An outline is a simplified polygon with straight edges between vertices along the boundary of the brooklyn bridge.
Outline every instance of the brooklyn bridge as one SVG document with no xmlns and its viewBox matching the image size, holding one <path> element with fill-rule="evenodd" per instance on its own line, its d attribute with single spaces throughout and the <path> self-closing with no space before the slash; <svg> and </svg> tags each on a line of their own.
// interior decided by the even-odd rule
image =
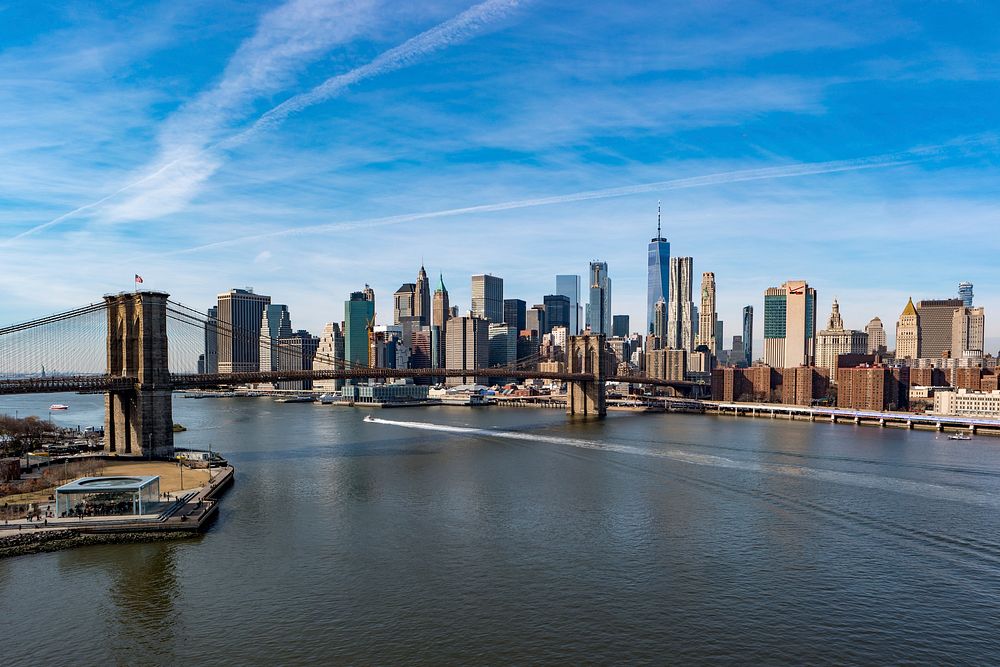
<svg viewBox="0 0 1000 667">
<path fill-rule="evenodd" d="M 169 458 L 173 452 L 172 393 L 179 390 L 315 380 L 385 380 L 401 378 L 425 378 L 436 382 L 451 377 L 477 377 L 550 380 L 567 383 L 567 415 L 603 417 L 606 413 L 605 396 L 607 382 L 666 387 L 685 397 L 705 387 L 700 383 L 652 378 L 644 375 L 619 375 L 608 371 L 604 335 L 570 336 L 567 342 L 565 371 L 539 371 L 536 356 L 507 365 L 476 368 L 385 368 L 356 364 L 344 359 L 316 355 L 313 369 L 199 374 L 196 359 L 203 350 L 206 327 L 215 330 L 220 340 L 230 338 L 260 348 L 263 355 L 274 342 L 253 332 L 229 325 L 173 300 L 164 292 L 140 291 L 105 296 L 101 302 L 0 329 L 0 394 L 75 392 L 105 394 L 105 451 L 123 454 Z"/>
</svg>

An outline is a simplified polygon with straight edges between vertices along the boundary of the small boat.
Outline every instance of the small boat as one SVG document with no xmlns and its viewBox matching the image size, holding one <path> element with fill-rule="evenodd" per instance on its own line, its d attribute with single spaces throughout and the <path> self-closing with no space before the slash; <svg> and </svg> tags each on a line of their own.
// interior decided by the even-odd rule
<svg viewBox="0 0 1000 667">
<path fill-rule="evenodd" d="M 366 422 L 375 422 L 375 418 L 370 414 L 369 414 L 364 417 L 363 421 Z"/>
<path fill-rule="evenodd" d="M 70 406 L 63 404 L 54 404 L 50 405 L 49 410 L 57 411 L 58 410 L 68 410 Z"/>
<path fill-rule="evenodd" d="M 337 397 L 336 394 L 326 393 L 321 395 L 320 395 L 319 399 L 321 404 L 327 405 L 332 403 L 336 401 Z"/>
<path fill-rule="evenodd" d="M 962 433 L 957 433 L 946 436 L 948 440 L 968 441 L 973 439 L 970 435 Z"/>
</svg>

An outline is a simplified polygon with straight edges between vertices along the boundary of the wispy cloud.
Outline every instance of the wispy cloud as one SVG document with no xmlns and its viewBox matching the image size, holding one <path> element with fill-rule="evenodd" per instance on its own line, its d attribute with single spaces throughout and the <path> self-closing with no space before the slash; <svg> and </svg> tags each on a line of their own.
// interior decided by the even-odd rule
<svg viewBox="0 0 1000 667">
<path fill-rule="evenodd" d="M 214 174 L 223 163 L 225 152 L 244 144 L 260 133 L 279 124 L 293 114 L 343 93 L 351 85 L 410 65 L 439 50 L 468 39 L 511 12 L 524 0 L 487 0 L 383 53 L 367 64 L 327 79 L 307 92 L 294 96 L 265 113 L 244 130 L 206 146 L 203 142 L 186 141 L 171 143 L 157 163 L 148 169 L 145 175 L 108 195 L 21 233 L 8 241 L 14 241 L 54 226 L 68 219 L 103 207 L 123 193 L 133 192 L 129 200 L 107 207 L 107 217 L 113 220 L 151 219 L 182 209 L 196 194 L 200 185 Z M 194 133 L 205 137 L 240 104 L 282 82 L 296 59 L 330 48 L 330 37 L 322 41 L 317 34 L 303 46 L 291 47 L 289 42 L 299 24 L 313 26 L 316 18 L 307 10 L 325 5 L 308 0 L 300 0 L 270 14 L 255 37 L 238 52 L 220 85 L 184 109 L 179 116 L 196 118 Z M 184 119 L 169 123 L 167 135 L 176 138 L 188 137 L 190 129 Z M 357 30 L 341 30 L 335 33 L 338 39 L 345 39 Z M 359 11 L 354 28 L 361 24 Z M 255 64 L 251 71 L 246 71 L 249 63 Z"/>
<path fill-rule="evenodd" d="M 894 167 L 932 158 L 945 147 L 922 147 L 907 151 L 845 160 L 785 165 L 723 172 L 690 177 L 559 195 L 423 212 L 332 223 L 286 227 L 275 231 L 245 236 L 157 254 L 163 256 L 191 253 L 249 242 L 282 237 L 346 231 L 362 228 L 390 225 L 416 221 L 513 210 L 593 200 L 624 197 L 646 193 L 715 186 L 750 181 L 799 177 L 813 175 Z"/>
</svg>

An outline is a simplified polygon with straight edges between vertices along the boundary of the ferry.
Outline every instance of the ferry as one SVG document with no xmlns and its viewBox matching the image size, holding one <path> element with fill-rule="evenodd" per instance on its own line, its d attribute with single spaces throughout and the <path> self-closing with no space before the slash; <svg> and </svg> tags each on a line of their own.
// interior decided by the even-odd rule
<svg viewBox="0 0 1000 667">
<path fill-rule="evenodd" d="M 282 403 L 310 403 L 314 402 L 314 398 L 311 396 L 295 396 L 291 397 L 279 398 L 275 402 Z"/>
<path fill-rule="evenodd" d="M 49 410 L 57 411 L 68 410 L 70 406 L 63 404 L 54 404 L 50 405 Z"/>
<path fill-rule="evenodd" d="M 972 440 L 972 438 L 969 434 L 957 433 L 946 436 L 948 440 L 952 440 L 967 441 Z"/>
</svg>

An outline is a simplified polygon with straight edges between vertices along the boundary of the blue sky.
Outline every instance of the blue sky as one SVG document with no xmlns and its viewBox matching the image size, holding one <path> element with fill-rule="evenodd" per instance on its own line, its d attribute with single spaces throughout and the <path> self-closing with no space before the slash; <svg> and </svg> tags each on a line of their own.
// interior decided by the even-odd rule
<svg viewBox="0 0 1000 667">
<path fill-rule="evenodd" d="M 696 273 L 715 271 L 727 340 L 745 303 L 756 306 L 758 339 L 763 289 L 790 279 L 805 279 L 818 289 L 822 320 L 837 296 L 848 327 L 860 328 L 877 314 L 891 332 L 906 299 L 951 297 L 961 279 L 975 283 L 977 305 L 986 306 L 989 349 L 1000 347 L 998 243 L 1000 187 L 1000 8 L 990 3 L 736 3 L 422 2 L 292 0 L 288 2 L 0 2 L 0 321 L 13 322 L 97 300 L 102 293 L 130 289 L 133 272 L 186 304 L 207 308 L 220 290 L 249 285 L 290 306 L 294 326 L 318 331 L 325 321 L 342 319 L 345 296 L 369 282 L 376 290 L 381 318 L 391 318 L 391 292 L 415 277 L 422 257 L 431 275 L 443 271 L 454 304 L 468 308 L 470 274 L 488 271 L 505 278 L 505 295 L 534 303 L 553 290 L 555 273 L 585 273 L 590 259 L 607 260 L 614 283 L 614 312 L 630 314 L 636 329 L 644 317 L 646 244 L 654 232 L 658 198 L 673 254 L 694 256 Z M 567 196 L 616 187 L 616 196 Z"/>
</svg>

